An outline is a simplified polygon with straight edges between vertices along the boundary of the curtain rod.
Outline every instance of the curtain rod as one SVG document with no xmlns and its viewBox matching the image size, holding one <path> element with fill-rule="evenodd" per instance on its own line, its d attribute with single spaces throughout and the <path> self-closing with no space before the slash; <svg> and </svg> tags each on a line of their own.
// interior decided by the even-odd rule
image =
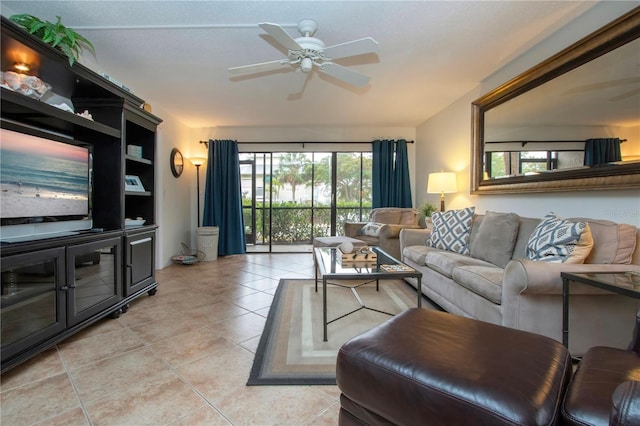
<svg viewBox="0 0 640 426">
<path fill-rule="evenodd" d="M 586 140 L 550 140 L 546 141 L 542 140 L 544 141 L 488 141 L 484 143 L 487 144 L 492 144 L 521 143 L 523 147 L 524 146 L 529 143 L 577 143 L 586 142 Z M 620 139 L 620 143 L 627 141 L 627 139 Z"/>
<path fill-rule="evenodd" d="M 368 144 L 374 141 L 359 142 L 355 141 L 347 141 L 343 142 L 335 141 L 330 142 L 312 141 L 302 142 L 304 141 L 293 142 L 295 141 L 279 142 L 267 142 L 250 141 L 246 142 L 236 142 L 239 144 L 302 144 L 303 148 L 307 144 Z M 199 141 L 199 143 L 204 144 L 208 147 L 208 141 Z M 414 142 L 413 140 L 409 141 L 407 139 L 406 143 L 413 144 Z"/>
</svg>

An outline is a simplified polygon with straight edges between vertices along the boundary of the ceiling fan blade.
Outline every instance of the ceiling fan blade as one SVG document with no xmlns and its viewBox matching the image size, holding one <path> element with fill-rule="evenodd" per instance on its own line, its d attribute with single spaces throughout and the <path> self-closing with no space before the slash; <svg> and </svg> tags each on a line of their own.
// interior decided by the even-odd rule
<svg viewBox="0 0 640 426">
<path fill-rule="evenodd" d="M 302 92 L 306 83 L 309 74 L 297 69 L 294 73 L 290 80 L 289 85 L 289 93 L 293 94 L 297 94 Z"/>
<path fill-rule="evenodd" d="M 370 53 L 377 52 L 379 49 L 379 44 L 371 37 L 364 38 L 327 47 L 323 49 L 323 52 L 326 57 L 330 59 L 334 59 Z"/>
<path fill-rule="evenodd" d="M 303 50 L 303 48 L 279 25 L 271 23 L 260 23 L 259 26 L 270 35 L 279 43 L 283 46 L 290 50 Z"/>
<path fill-rule="evenodd" d="M 284 66 L 289 64 L 289 60 L 283 59 L 279 60 L 255 64 L 236 67 L 229 68 L 228 71 L 232 74 L 243 74 L 263 72 L 270 71 L 282 68 Z"/>
<path fill-rule="evenodd" d="M 326 62 L 319 67 L 321 71 L 333 77 L 355 86 L 362 87 L 368 84 L 370 77 L 364 75 L 352 70 L 349 68 L 330 62 Z"/>
</svg>

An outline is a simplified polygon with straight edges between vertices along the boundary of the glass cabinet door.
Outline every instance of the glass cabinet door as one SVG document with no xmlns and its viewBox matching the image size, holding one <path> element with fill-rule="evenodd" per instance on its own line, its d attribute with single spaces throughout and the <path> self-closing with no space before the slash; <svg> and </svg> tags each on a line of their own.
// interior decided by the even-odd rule
<svg viewBox="0 0 640 426">
<path fill-rule="evenodd" d="M 103 240 L 71 246 L 67 247 L 67 268 L 69 288 L 68 320 L 69 325 L 74 325 L 108 308 L 122 299 L 122 254 L 121 249 L 122 245 L 120 237 Z"/>
<path fill-rule="evenodd" d="M 1 294 L 0 315 L 2 354 L 3 362 L 24 350 L 65 329 L 66 325 L 65 303 L 64 261 L 65 251 L 63 247 L 3 257 L 1 269 Z"/>
</svg>

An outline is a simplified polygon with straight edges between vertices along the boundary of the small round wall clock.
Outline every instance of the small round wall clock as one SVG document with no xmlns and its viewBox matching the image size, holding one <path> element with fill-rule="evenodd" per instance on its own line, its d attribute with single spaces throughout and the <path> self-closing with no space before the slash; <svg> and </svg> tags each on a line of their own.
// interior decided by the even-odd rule
<svg viewBox="0 0 640 426">
<path fill-rule="evenodd" d="M 184 159 L 182 154 L 177 148 L 173 148 L 170 155 L 170 165 L 171 171 L 174 177 L 178 178 L 182 174 L 184 167 Z"/>
</svg>

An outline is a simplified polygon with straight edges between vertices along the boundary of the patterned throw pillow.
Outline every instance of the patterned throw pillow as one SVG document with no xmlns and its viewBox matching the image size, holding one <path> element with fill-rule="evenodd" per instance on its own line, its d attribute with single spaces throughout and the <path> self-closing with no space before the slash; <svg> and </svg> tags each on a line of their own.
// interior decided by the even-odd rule
<svg viewBox="0 0 640 426">
<path fill-rule="evenodd" d="M 429 244 L 433 247 L 447 250 L 465 255 L 469 255 L 469 248 L 468 246 L 472 221 L 475 210 L 475 206 L 463 209 L 432 213 L 432 219 L 433 227 Z"/>
<path fill-rule="evenodd" d="M 381 229 L 385 224 L 381 223 L 371 222 L 369 222 L 362 227 L 358 233 L 360 235 L 365 235 L 369 236 L 378 237 Z"/>
<path fill-rule="evenodd" d="M 534 230 L 529 238 L 526 249 L 526 257 L 530 260 L 563 263 L 567 262 L 571 257 L 578 244 L 581 237 L 588 228 L 587 222 L 573 222 L 566 220 L 560 218 L 553 213 L 549 213 L 542 220 Z M 578 263 L 573 258 L 570 263 Z M 588 251 L 582 260 L 588 255 Z"/>
</svg>

